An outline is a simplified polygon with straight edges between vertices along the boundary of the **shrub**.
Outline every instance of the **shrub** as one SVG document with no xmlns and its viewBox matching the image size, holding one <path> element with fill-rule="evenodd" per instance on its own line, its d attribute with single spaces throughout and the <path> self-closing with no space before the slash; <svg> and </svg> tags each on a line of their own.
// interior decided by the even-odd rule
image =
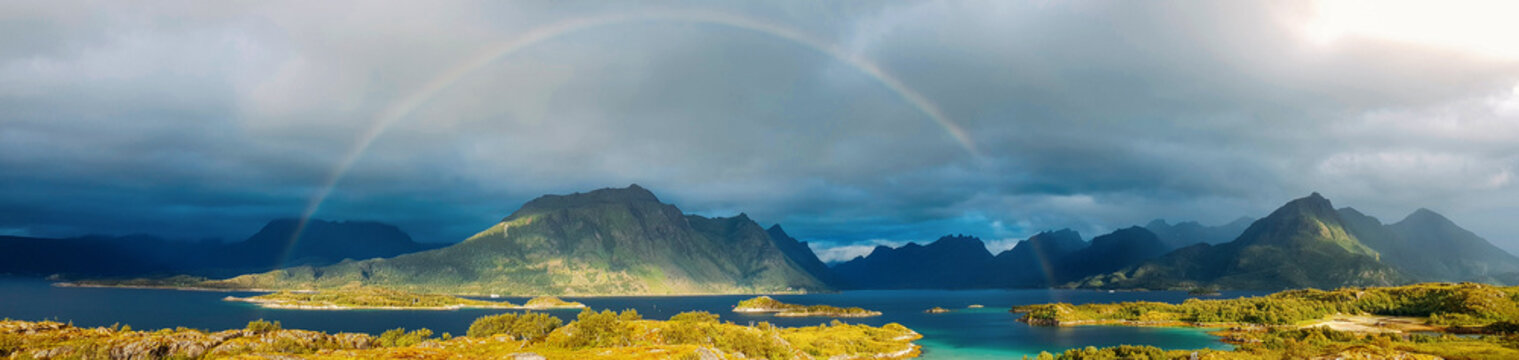
<svg viewBox="0 0 1519 360">
<path fill-rule="evenodd" d="M 500 334 L 508 335 L 516 339 L 535 341 L 543 340 L 548 334 L 562 325 L 562 319 L 541 313 L 506 313 L 478 318 L 471 325 L 466 335 L 470 337 L 488 337 Z"/>
<path fill-rule="evenodd" d="M 408 332 L 403 328 L 397 328 L 383 332 L 378 340 L 380 345 L 384 347 L 405 347 L 415 345 L 427 340 L 434 334 L 430 329 L 423 328 Z"/>
<path fill-rule="evenodd" d="M 246 329 L 256 333 L 263 333 L 277 331 L 282 329 L 280 322 L 276 321 L 271 322 L 263 319 L 258 319 L 247 324 Z"/>
</svg>

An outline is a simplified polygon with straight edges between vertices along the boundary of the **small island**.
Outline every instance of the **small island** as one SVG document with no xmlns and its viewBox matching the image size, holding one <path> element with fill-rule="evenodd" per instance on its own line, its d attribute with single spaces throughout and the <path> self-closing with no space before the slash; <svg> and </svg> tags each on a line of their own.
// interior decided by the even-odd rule
<svg viewBox="0 0 1519 360">
<path fill-rule="evenodd" d="M 977 304 L 973 304 L 968 306 L 967 307 L 967 308 L 972 309 L 984 308 L 984 305 Z"/>
<path fill-rule="evenodd" d="M 307 310 L 453 310 L 467 308 L 511 309 L 530 310 L 586 308 L 583 304 L 548 296 L 533 298 L 523 305 L 516 305 L 509 302 L 479 300 L 439 294 L 420 294 L 397 290 L 365 287 L 332 290 L 312 291 L 283 291 L 252 297 L 238 297 L 228 296 L 223 300 L 253 303 L 265 308 Z"/>
<path fill-rule="evenodd" d="M 934 314 L 951 312 L 949 311 L 951 310 L 941 307 L 934 307 L 924 311 L 926 313 Z"/>
<path fill-rule="evenodd" d="M 772 313 L 776 316 L 783 317 L 865 317 L 880 316 L 881 312 L 868 310 L 857 307 L 842 308 L 828 305 L 801 305 L 784 303 L 767 296 L 761 296 L 742 301 L 733 309 L 734 312 L 747 313 Z"/>
</svg>

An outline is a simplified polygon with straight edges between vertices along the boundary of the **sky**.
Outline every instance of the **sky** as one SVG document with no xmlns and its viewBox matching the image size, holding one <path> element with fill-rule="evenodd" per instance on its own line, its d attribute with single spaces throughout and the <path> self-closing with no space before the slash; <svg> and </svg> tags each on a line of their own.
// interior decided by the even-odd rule
<svg viewBox="0 0 1519 360">
<path fill-rule="evenodd" d="M 408 2 L 340 1 L 3 2 L 0 12 L 0 235 L 52 237 L 144 233 L 180 239 L 243 239 L 273 218 L 305 216 L 394 223 L 421 241 L 454 242 L 484 229 L 536 196 L 640 184 L 688 213 L 726 217 L 743 212 L 765 225 L 779 223 L 830 261 L 851 258 L 879 245 L 929 241 L 946 234 L 974 234 L 997 251 L 1040 231 L 1071 227 L 1088 237 L 1158 218 L 1218 225 L 1243 216 L 1263 216 L 1287 201 L 1315 192 L 1391 223 L 1420 207 L 1433 209 L 1511 252 L 1519 252 L 1519 187 L 1519 45 L 1504 2 L 1295 1 L 1183 2 L 1064 1 L 712 2 L 481 1 Z"/>
</svg>

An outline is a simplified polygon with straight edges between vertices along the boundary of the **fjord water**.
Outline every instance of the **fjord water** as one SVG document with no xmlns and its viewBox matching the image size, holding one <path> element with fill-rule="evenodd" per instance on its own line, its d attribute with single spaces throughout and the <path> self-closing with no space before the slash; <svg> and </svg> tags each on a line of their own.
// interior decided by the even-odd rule
<svg viewBox="0 0 1519 360">
<path fill-rule="evenodd" d="M 883 312 L 883 316 L 842 320 L 846 322 L 880 325 L 896 321 L 923 334 L 924 359 L 1013 358 L 1045 351 L 1056 352 L 1075 347 L 1145 344 L 1168 349 L 1229 348 L 1201 329 L 1123 327 L 1119 326 L 1033 327 L 1016 321 L 1016 315 L 1008 313 L 1009 306 L 1053 302 L 1088 303 L 1094 302 L 1143 301 L 1181 302 L 1190 296 L 1183 292 L 1117 292 L 1031 289 L 1027 290 L 968 290 L 962 291 L 914 290 L 852 291 L 828 294 L 780 295 L 776 299 L 792 303 L 863 307 Z M 56 320 L 82 326 L 107 326 L 118 323 L 138 329 L 185 327 L 212 330 L 239 328 L 256 319 L 279 320 L 287 328 L 316 330 L 376 333 L 395 328 L 428 328 L 440 333 L 463 334 L 474 318 L 505 311 L 485 309 L 396 311 L 392 310 L 316 311 L 264 309 L 247 303 L 221 301 L 225 297 L 258 295 L 250 292 L 217 292 L 144 289 L 55 287 L 43 280 L 0 278 L 0 317 L 23 320 Z M 770 315 L 732 313 L 731 308 L 749 295 L 567 298 L 597 309 L 635 309 L 647 319 L 664 319 L 682 311 L 703 310 L 720 315 L 725 320 L 742 324 L 765 321 L 782 326 L 815 325 L 830 322 L 830 318 L 778 318 Z M 570 321 L 578 310 L 556 310 L 547 312 Z M 937 306 L 955 310 L 949 313 L 929 314 L 922 311 Z M 1226 292 L 1223 297 L 1252 296 L 1258 293 Z M 525 298 L 501 298 L 521 304 Z M 974 303 L 986 306 L 978 309 L 966 308 Z"/>
</svg>

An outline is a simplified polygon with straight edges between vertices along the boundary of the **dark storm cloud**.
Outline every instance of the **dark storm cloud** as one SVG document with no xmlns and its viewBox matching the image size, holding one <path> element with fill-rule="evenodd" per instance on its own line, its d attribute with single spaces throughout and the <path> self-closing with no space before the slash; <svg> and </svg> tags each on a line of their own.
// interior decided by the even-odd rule
<svg viewBox="0 0 1519 360">
<path fill-rule="evenodd" d="M 1040 230 L 1071 227 L 1088 236 L 1158 217 L 1219 223 L 1268 210 L 1312 190 L 1391 221 L 1418 207 L 1433 207 L 1506 247 L 1519 245 L 1507 217 L 1519 209 L 1512 179 L 1519 147 L 1519 69 L 1513 61 L 1487 59 L 1446 49 L 1371 39 L 1347 39 L 1326 45 L 1306 40 L 1299 28 L 1312 14 L 1306 3 L 913 2 L 876 4 L 770 3 L 359 3 L 226 5 L 191 2 L 136 8 L 112 3 L 8 4 L 0 20 L 0 183 L 0 233 L 46 235 L 147 232 L 186 238 L 247 236 L 268 218 L 298 215 L 382 112 L 488 49 L 560 21 L 619 13 L 697 10 L 738 15 L 796 30 L 870 61 L 934 103 L 973 138 L 979 158 L 870 72 L 783 36 L 714 24 L 637 20 L 562 34 L 503 57 L 441 90 L 375 140 L 316 214 L 320 218 L 392 221 L 425 241 L 455 241 L 491 224 L 534 196 L 640 183 L 688 211 L 711 215 L 747 214 L 833 250 L 828 256 L 841 259 L 876 245 L 928 240 L 950 233 L 976 234 L 1001 246 Z"/>
</svg>

